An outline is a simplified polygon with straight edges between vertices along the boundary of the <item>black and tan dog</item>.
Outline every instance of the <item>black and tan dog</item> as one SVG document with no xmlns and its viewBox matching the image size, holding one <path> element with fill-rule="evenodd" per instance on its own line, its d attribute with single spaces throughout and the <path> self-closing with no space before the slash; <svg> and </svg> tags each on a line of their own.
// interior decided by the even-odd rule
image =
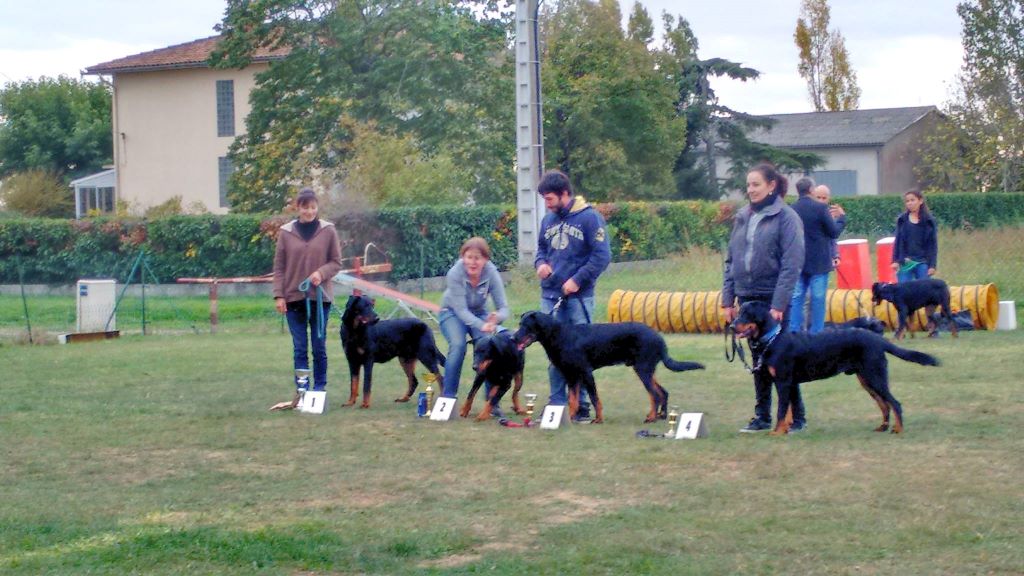
<svg viewBox="0 0 1024 576">
<path fill-rule="evenodd" d="M 875 401 L 882 413 L 882 423 L 875 431 L 884 431 L 890 428 L 890 412 L 893 412 L 892 433 L 903 432 L 903 412 L 900 404 L 890 393 L 886 352 L 904 360 L 928 366 L 939 366 L 939 360 L 931 355 L 898 347 L 878 334 L 859 328 L 832 330 L 813 335 L 801 333 L 793 334 L 780 330 L 776 321 L 771 317 L 769 304 L 754 301 L 743 304 L 732 326 L 737 336 L 748 339 L 754 363 L 754 370 L 764 370 L 774 381 L 778 399 L 777 421 L 773 434 L 786 434 L 792 421 L 790 395 L 793 385 L 829 378 L 840 373 L 856 375 L 862 386 Z"/>
<path fill-rule="evenodd" d="M 525 354 L 517 345 L 512 332 L 506 330 L 494 334 L 482 337 L 474 343 L 474 352 L 473 369 L 476 375 L 466 400 L 460 411 L 460 416 L 465 418 L 469 415 L 476 393 L 485 382 L 490 383 L 490 390 L 484 406 L 476 418 L 477 422 L 489 419 L 494 408 L 498 406 L 501 399 L 511 387 L 513 408 L 516 414 L 526 414 L 520 405 L 519 393 L 522 386 L 525 361 Z"/>
<path fill-rule="evenodd" d="M 394 401 L 407 402 L 418 386 L 415 369 L 417 359 L 434 375 L 439 385 L 442 380 L 438 366 L 444 366 L 445 358 L 438 349 L 432 332 L 423 321 L 413 318 L 380 320 L 374 309 L 374 301 L 366 296 L 352 295 L 347 302 L 342 317 L 340 332 L 341 343 L 349 364 L 351 381 L 350 399 L 343 406 L 350 406 L 356 403 L 359 389 L 360 371 L 364 373 L 362 408 L 370 408 L 372 381 L 372 372 L 374 363 L 384 363 L 397 357 L 408 379 L 408 387 L 405 395 Z"/>
<path fill-rule="evenodd" d="M 937 335 L 938 325 L 933 316 L 936 306 L 942 306 L 942 316 L 948 321 L 953 337 L 957 337 L 958 333 L 950 305 L 950 294 L 948 286 L 943 280 L 933 278 L 910 281 L 896 284 L 890 283 L 873 283 L 872 288 L 872 301 L 876 306 L 885 301 L 891 302 L 898 312 L 898 324 L 894 335 L 896 339 L 901 339 L 906 332 L 911 314 L 919 308 L 925 307 L 928 320 L 927 327 L 930 336 Z"/>
<path fill-rule="evenodd" d="M 544 313 L 530 312 L 523 316 L 515 336 L 520 347 L 524 348 L 535 341 L 540 342 L 552 364 L 556 366 L 565 377 L 568 389 L 570 418 L 574 418 L 578 409 L 580 387 L 584 388 L 589 394 L 596 411 L 595 423 L 603 423 L 603 412 L 593 375 L 595 369 L 622 363 L 633 368 L 650 396 L 650 409 L 644 422 L 666 417 L 668 392 L 656 381 L 654 374 L 659 362 L 676 372 L 705 368 L 701 363 L 677 361 L 669 357 L 665 340 L 650 327 L 637 322 L 601 324 L 567 325 Z"/>
</svg>

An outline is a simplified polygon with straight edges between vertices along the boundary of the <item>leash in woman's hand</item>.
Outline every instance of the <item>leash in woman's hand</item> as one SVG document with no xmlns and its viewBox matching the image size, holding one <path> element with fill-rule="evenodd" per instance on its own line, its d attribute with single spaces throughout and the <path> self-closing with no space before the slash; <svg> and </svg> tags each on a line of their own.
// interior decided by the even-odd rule
<svg viewBox="0 0 1024 576">
<path fill-rule="evenodd" d="M 316 336 L 322 340 L 326 340 L 326 334 L 325 317 L 323 309 L 323 286 L 317 285 L 316 299 L 317 317 L 317 321 Z M 305 294 L 306 317 L 308 322 L 311 312 L 310 298 L 308 292 L 311 287 L 311 278 L 308 277 L 299 284 L 298 289 Z"/>
</svg>

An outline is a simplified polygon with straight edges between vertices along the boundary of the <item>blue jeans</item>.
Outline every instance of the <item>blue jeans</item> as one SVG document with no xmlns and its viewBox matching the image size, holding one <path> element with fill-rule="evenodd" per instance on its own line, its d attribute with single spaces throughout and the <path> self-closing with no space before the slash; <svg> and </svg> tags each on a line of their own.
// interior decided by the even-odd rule
<svg viewBox="0 0 1024 576">
<path fill-rule="evenodd" d="M 293 344 L 293 368 L 298 369 L 309 369 L 309 347 L 311 342 L 313 361 L 313 390 L 324 391 L 327 383 L 328 362 L 325 337 L 321 337 L 318 333 L 318 318 L 315 302 L 311 302 L 309 319 L 307 315 L 305 300 L 287 303 L 286 317 Z M 330 317 L 331 302 L 323 302 L 324 336 L 326 336 L 326 326 Z M 300 388 L 300 383 L 296 377 L 296 388 Z"/>
<path fill-rule="evenodd" d="M 467 336 L 471 336 L 474 342 L 485 334 L 479 330 L 468 326 L 449 309 L 445 308 L 441 312 L 438 320 L 442 334 L 448 343 L 448 351 L 446 358 L 442 391 L 442 396 L 453 398 L 457 396 L 462 368 L 467 350 Z M 481 316 L 480 320 L 485 320 L 487 316 Z"/>
<path fill-rule="evenodd" d="M 829 274 L 828 273 L 813 275 L 801 273 L 795 286 L 790 305 L 790 319 L 789 328 L 790 332 L 802 332 L 804 322 L 803 313 L 804 303 L 807 292 L 810 291 L 810 320 L 809 333 L 816 334 L 823 330 L 826 312 L 826 298 Z"/>
<path fill-rule="evenodd" d="M 554 316 L 558 320 L 566 324 L 586 324 L 593 323 L 594 297 L 579 298 L 575 297 L 566 297 Z M 559 370 L 553 365 L 549 365 L 550 395 L 548 403 L 552 405 L 567 405 L 567 387 L 565 378 Z M 550 314 L 558 299 L 542 297 L 541 302 L 541 311 Z M 579 410 L 589 410 L 589 398 L 585 390 L 581 388 Z"/>
<path fill-rule="evenodd" d="M 909 270 L 903 271 L 902 268 L 897 271 L 897 283 L 902 283 L 914 280 L 923 279 L 928 279 L 928 267 L 927 263 L 921 262 Z"/>
</svg>

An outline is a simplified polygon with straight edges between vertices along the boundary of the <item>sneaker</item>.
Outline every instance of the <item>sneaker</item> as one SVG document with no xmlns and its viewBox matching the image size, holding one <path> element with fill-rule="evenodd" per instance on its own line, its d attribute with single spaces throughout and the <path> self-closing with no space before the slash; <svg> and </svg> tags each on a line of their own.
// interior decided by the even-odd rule
<svg viewBox="0 0 1024 576">
<path fill-rule="evenodd" d="M 743 428 L 739 430 L 742 433 L 753 433 L 767 431 L 771 430 L 771 423 L 755 417 L 751 419 L 749 423 Z"/>
<path fill-rule="evenodd" d="M 504 414 L 500 407 L 496 406 L 492 408 L 491 413 L 492 417 L 499 418 L 499 419 L 504 418 Z"/>
<path fill-rule="evenodd" d="M 794 421 L 790 426 L 788 432 L 793 433 L 805 431 L 807 426 L 805 421 Z"/>
</svg>

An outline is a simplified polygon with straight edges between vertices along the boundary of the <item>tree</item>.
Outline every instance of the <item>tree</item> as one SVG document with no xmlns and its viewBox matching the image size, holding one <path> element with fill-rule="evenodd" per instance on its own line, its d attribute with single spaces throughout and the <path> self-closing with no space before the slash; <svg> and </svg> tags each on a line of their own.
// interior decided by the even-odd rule
<svg viewBox="0 0 1024 576">
<path fill-rule="evenodd" d="M 799 50 L 800 58 L 798 69 L 800 76 L 806 80 L 810 97 L 816 111 L 836 111 L 857 109 L 861 91 L 856 83 L 856 75 L 850 64 L 844 38 L 838 30 L 828 30 L 830 19 L 830 10 L 827 0 L 803 0 L 794 36 L 794 40 Z"/>
<path fill-rule="evenodd" d="M 55 174 L 67 180 L 96 172 L 112 160 L 111 93 L 107 86 L 61 76 L 55 79 L 45 77 L 9 84 L 0 91 L 0 177 L 23 171 L 39 170 Z"/>
<path fill-rule="evenodd" d="M 649 34 L 643 21 L 645 13 L 635 10 L 629 26 L 635 36 L 627 37 L 622 27 L 622 15 L 617 0 L 563 0 L 546 6 L 542 19 L 542 81 L 545 97 L 544 132 L 547 163 L 566 172 L 578 190 L 594 200 L 652 199 L 669 197 L 673 192 L 672 167 L 685 139 L 685 120 L 674 113 L 674 88 L 657 69 L 654 56 L 646 47 Z"/>
<path fill-rule="evenodd" d="M 627 32 L 627 38 L 635 42 L 639 42 L 645 46 L 649 45 L 654 40 L 654 26 L 653 21 L 646 9 L 638 2 L 634 2 L 633 8 L 628 21 Z"/>
<path fill-rule="evenodd" d="M 239 210 L 278 210 L 298 183 L 310 182 L 314 176 L 335 184 L 345 179 L 344 167 L 353 154 L 354 126 L 374 126 L 383 133 L 411 141 L 426 158 L 448 157 L 459 170 L 461 189 L 469 190 L 475 202 L 509 201 L 513 198 L 514 108 L 508 104 L 512 93 L 512 65 L 507 37 L 511 16 L 498 10 L 495 2 L 427 2 L 331 0 L 230 0 L 220 28 L 225 37 L 213 60 L 217 66 L 244 66 L 257 46 L 288 47 L 290 54 L 258 76 L 245 136 L 237 139 L 231 151 L 236 169 L 232 178 L 230 195 L 233 207 Z"/>
<path fill-rule="evenodd" d="M 0 189 L 0 199 L 5 209 L 25 216 L 36 217 L 66 218 L 74 216 L 74 207 L 73 192 L 57 174 L 39 169 L 33 169 L 22 172 L 15 173 L 5 178 Z"/>
<path fill-rule="evenodd" d="M 682 198 L 718 199 L 724 190 L 742 189 L 746 168 L 765 159 L 785 171 L 806 171 L 821 163 L 821 158 L 813 154 L 788 151 L 750 141 L 745 134 L 752 129 L 770 127 L 770 119 L 737 111 L 722 104 L 711 87 L 710 78 L 724 77 L 745 82 L 758 79 L 759 71 L 722 58 L 699 59 L 697 51 L 699 44 L 686 19 L 663 13 L 665 46 L 658 56 L 659 66 L 674 83 L 678 95 L 675 104 L 677 113 L 686 119 L 687 132 L 684 147 L 676 159 L 674 169 L 676 196 Z M 718 177 L 717 158 L 727 158 L 730 164 L 729 175 L 723 183 Z"/>
<path fill-rule="evenodd" d="M 340 200 L 345 206 L 358 208 L 414 206 L 441 204 L 465 205 L 469 195 L 464 186 L 467 181 L 450 156 L 443 154 L 426 157 L 410 135 L 401 136 L 381 131 L 372 125 L 353 126 L 352 153 L 344 166 L 344 193 Z"/>
<path fill-rule="evenodd" d="M 1024 191 L 1024 39 L 1024 6 L 1017 0 L 968 0 L 958 4 L 957 11 L 962 21 L 962 37 L 964 49 L 964 62 L 958 78 L 958 89 L 944 111 L 948 118 L 928 140 L 922 152 L 923 160 L 917 175 L 929 186 L 936 189 L 992 191 Z"/>
</svg>

